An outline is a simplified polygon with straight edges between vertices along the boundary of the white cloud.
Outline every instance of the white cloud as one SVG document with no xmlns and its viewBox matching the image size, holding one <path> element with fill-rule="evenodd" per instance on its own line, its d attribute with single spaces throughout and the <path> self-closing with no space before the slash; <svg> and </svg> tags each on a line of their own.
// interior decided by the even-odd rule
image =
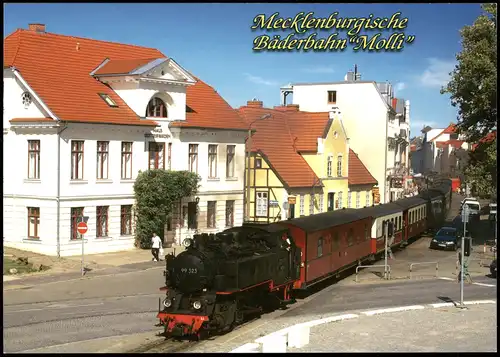
<svg viewBox="0 0 500 357">
<path fill-rule="evenodd" d="M 265 79 L 261 77 L 252 75 L 248 73 L 244 73 L 244 74 L 247 78 L 247 80 L 256 84 L 259 84 L 269 86 L 274 86 L 278 85 L 278 82 Z"/>
<path fill-rule="evenodd" d="M 404 82 L 400 82 L 395 85 L 395 90 L 398 91 L 402 91 L 406 88 L 406 84 Z"/>
<path fill-rule="evenodd" d="M 334 73 L 335 71 L 332 67 L 326 66 L 319 66 L 317 67 L 306 68 L 305 67 L 304 72 L 310 73 L 321 74 L 325 74 Z"/>
<path fill-rule="evenodd" d="M 454 69 L 456 62 L 455 60 L 446 61 L 435 58 L 429 58 L 428 60 L 429 64 L 425 71 L 420 75 L 418 79 L 421 85 L 428 87 L 440 87 L 445 86 L 449 82 L 450 78 L 450 73 Z"/>
</svg>

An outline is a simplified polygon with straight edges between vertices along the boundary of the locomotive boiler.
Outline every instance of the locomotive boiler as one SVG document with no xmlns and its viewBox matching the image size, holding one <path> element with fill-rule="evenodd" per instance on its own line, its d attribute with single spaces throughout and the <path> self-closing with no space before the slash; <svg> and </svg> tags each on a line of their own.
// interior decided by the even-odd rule
<svg viewBox="0 0 500 357">
<path fill-rule="evenodd" d="M 230 330 L 243 321 L 248 315 L 259 314 L 265 310 L 283 306 L 292 301 L 290 293 L 294 283 L 300 276 L 301 251 L 295 244 L 287 228 L 279 223 L 263 226 L 247 226 L 231 228 L 217 234 L 197 234 L 183 242 L 187 249 L 175 257 L 171 255 L 166 255 L 165 287 L 160 289 L 167 293 L 157 316 L 164 327 L 166 336 L 177 336 L 194 335 L 200 337 L 206 334 L 225 332 Z"/>
</svg>

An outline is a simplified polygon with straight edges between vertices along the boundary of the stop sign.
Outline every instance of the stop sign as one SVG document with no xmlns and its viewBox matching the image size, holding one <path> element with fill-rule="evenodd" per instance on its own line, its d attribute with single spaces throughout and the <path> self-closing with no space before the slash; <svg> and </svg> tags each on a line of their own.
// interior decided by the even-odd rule
<svg viewBox="0 0 500 357">
<path fill-rule="evenodd" d="M 82 234 L 82 235 L 86 233 L 88 229 L 87 223 L 83 222 L 79 222 L 77 226 L 77 229 L 78 233 Z"/>
</svg>

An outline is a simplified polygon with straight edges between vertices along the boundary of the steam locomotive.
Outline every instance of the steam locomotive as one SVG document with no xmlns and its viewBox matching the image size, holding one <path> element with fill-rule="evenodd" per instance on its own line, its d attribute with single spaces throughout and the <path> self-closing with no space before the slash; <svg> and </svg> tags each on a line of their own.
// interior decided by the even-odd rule
<svg viewBox="0 0 500 357">
<path fill-rule="evenodd" d="M 263 309 L 273 309 L 290 302 L 290 292 L 300 273 L 300 250 L 295 244 L 287 229 L 279 224 L 272 224 L 260 227 L 235 227 L 216 234 L 195 234 L 192 239 L 185 239 L 184 244 L 188 248 L 176 257 L 172 255 L 166 255 L 165 288 L 166 296 L 163 302 L 164 309 L 158 315 L 167 336 L 197 335 L 200 339 L 203 334 L 211 332 L 219 333 L 229 331 L 251 314 L 261 313 Z"/>
<path fill-rule="evenodd" d="M 306 289 L 321 281 L 357 265 L 366 260 L 374 260 L 383 254 L 386 239 L 390 248 L 403 247 L 426 230 L 438 229 L 444 221 L 450 208 L 452 191 L 450 179 L 434 181 L 431 187 L 417 196 L 381 205 L 355 209 L 342 209 L 264 225 L 258 224 L 245 224 L 241 227 L 234 227 L 215 234 L 196 234 L 182 242 L 188 249 L 176 256 L 166 255 L 165 286 L 159 289 L 167 294 L 160 304 L 158 317 L 167 337 L 195 336 L 200 339 L 208 335 L 228 332 L 251 315 L 258 315 L 265 311 L 284 307 L 293 301 L 292 290 Z"/>
</svg>

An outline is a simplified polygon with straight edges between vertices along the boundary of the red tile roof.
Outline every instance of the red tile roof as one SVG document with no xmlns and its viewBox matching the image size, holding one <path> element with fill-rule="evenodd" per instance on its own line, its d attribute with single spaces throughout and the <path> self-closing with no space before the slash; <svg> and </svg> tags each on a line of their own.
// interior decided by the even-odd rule
<svg viewBox="0 0 500 357">
<path fill-rule="evenodd" d="M 349 151 L 348 174 L 348 185 L 366 185 L 370 184 L 375 185 L 378 183 L 377 181 L 371 174 L 366 167 L 359 158 L 357 154 L 351 149 Z"/>
<path fill-rule="evenodd" d="M 479 145 L 482 144 L 488 143 L 494 141 L 496 138 L 496 130 L 487 134 L 486 136 L 479 140 L 479 143 L 476 143 L 472 145 L 472 151 L 476 150 Z"/>
<path fill-rule="evenodd" d="M 444 148 L 448 146 L 447 143 L 448 142 L 436 142 L 436 147 L 439 148 Z"/>
<path fill-rule="evenodd" d="M 465 143 L 465 141 L 456 139 L 451 139 L 447 141 L 446 140 L 445 144 L 450 145 L 455 148 L 457 148 L 457 149 L 462 147 L 463 143 Z"/>
<path fill-rule="evenodd" d="M 285 110 L 279 108 L 271 109 L 254 106 L 239 107 L 239 113 L 248 125 L 253 122 L 252 128 L 255 132 L 252 137 L 252 152 L 261 151 L 280 178 L 290 187 L 305 187 L 320 186 L 319 179 L 315 173 L 296 149 L 297 143 L 302 140 L 303 146 L 313 149 L 311 140 L 314 136 L 314 150 L 316 150 L 317 137 L 322 137 L 328 118 L 328 113 L 315 114 Z M 312 120 L 309 127 L 314 129 L 296 134 L 292 129 L 301 130 L 306 126 L 298 123 L 300 118 L 302 123 L 307 122 L 308 118 Z M 272 117 L 261 121 L 255 119 L 271 113 Z M 301 136 L 306 133 L 305 139 Z M 314 122 L 316 118 L 319 123 Z M 321 128 L 321 123 L 325 124 Z"/>
<path fill-rule="evenodd" d="M 443 133 L 446 134 L 451 134 L 455 133 L 456 129 L 456 125 L 452 123 L 448 126 L 448 127 L 443 130 Z"/>
<path fill-rule="evenodd" d="M 56 121 L 52 118 L 14 118 L 9 121 L 15 123 L 18 122 L 54 122 Z"/>
<path fill-rule="evenodd" d="M 4 39 L 4 67 L 15 67 L 35 92 L 54 114 L 58 118 L 63 121 L 156 126 L 156 122 L 141 119 L 111 88 L 92 77 L 90 73 L 103 63 L 105 59 L 111 60 L 101 69 L 105 73 L 130 71 L 154 59 L 167 57 L 157 49 L 90 39 L 47 33 L 38 33 L 34 31 L 19 29 Z M 187 114 L 187 122 L 172 124 L 176 126 L 226 128 L 245 128 L 245 125 L 236 112 L 210 86 L 198 79 L 197 83 L 187 88 L 187 105 L 195 111 Z M 97 94 L 106 93 L 119 107 L 111 107 Z"/>
<path fill-rule="evenodd" d="M 150 58 L 148 59 L 144 59 L 122 60 L 111 60 L 104 65 L 95 72 L 94 73 L 95 75 L 126 74 L 132 72 L 137 69 L 151 62 L 157 58 Z"/>
<path fill-rule="evenodd" d="M 214 88 L 195 77 L 197 84 L 187 88 L 187 105 L 189 109 L 186 114 L 186 121 L 172 122 L 170 126 L 187 128 L 190 127 L 196 127 L 222 129 L 248 130 L 248 126 L 238 114 L 238 112 L 234 109 L 216 92 Z"/>
</svg>

